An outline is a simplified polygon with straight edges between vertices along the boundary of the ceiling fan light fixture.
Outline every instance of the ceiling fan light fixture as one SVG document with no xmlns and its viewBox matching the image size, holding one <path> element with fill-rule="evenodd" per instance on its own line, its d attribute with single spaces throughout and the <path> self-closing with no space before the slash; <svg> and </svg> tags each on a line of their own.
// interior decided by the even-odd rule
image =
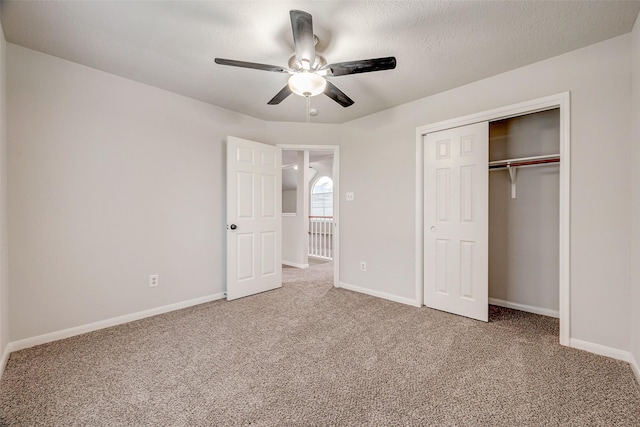
<svg viewBox="0 0 640 427">
<path fill-rule="evenodd" d="M 294 74 L 288 79 L 288 85 L 292 92 L 298 95 L 307 97 L 319 95 L 319 94 L 323 93 L 326 87 L 326 80 L 321 76 L 314 73 L 303 72 Z"/>
</svg>

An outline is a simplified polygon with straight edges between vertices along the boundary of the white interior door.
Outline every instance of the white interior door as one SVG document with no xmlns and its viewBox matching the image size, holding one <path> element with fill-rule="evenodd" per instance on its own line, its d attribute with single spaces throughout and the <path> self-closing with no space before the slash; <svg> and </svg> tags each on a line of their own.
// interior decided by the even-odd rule
<svg viewBox="0 0 640 427">
<path fill-rule="evenodd" d="M 429 307 L 488 322 L 488 138 L 489 134 L 488 121 L 428 134 L 424 138 L 425 167 L 424 224 L 424 304 Z"/>
<path fill-rule="evenodd" d="M 227 140 L 227 301 L 277 288 L 282 286 L 281 205 L 281 148 L 238 138 L 229 136 Z"/>
</svg>

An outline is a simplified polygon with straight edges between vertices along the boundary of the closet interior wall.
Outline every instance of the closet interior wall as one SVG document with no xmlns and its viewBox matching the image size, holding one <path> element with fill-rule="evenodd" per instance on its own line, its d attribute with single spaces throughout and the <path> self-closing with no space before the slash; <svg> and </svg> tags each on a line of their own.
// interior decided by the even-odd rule
<svg viewBox="0 0 640 427">
<path fill-rule="evenodd" d="M 518 168 L 516 176 L 516 198 L 511 198 L 511 181 L 508 169 L 489 171 L 489 303 L 500 305 L 515 304 L 528 311 L 557 315 L 559 308 L 559 180 L 560 174 L 559 163 Z M 545 155 L 559 154 L 560 118 L 559 109 L 545 111 L 497 121 L 489 123 L 489 161 Z"/>
</svg>

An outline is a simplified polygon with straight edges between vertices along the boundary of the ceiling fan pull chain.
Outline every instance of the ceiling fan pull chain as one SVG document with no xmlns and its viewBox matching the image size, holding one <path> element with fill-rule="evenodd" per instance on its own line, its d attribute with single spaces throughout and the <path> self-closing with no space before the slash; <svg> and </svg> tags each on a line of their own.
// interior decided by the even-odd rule
<svg viewBox="0 0 640 427">
<path fill-rule="evenodd" d="M 310 96 L 306 96 L 306 122 L 309 123 L 310 123 Z"/>
</svg>

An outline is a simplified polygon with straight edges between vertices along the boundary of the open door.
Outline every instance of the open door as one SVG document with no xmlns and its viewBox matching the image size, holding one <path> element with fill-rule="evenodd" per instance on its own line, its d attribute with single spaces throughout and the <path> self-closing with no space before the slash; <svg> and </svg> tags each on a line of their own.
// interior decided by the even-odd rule
<svg viewBox="0 0 640 427">
<path fill-rule="evenodd" d="M 229 136 L 227 140 L 227 301 L 277 288 L 282 287 L 281 196 L 281 148 L 269 145 Z"/>
<path fill-rule="evenodd" d="M 470 125 L 427 134 L 424 138 L 425 171 L 424 180 L 424 210 L 425 214 L 424 233 L 424 304 L 429 307 L 488 322 L 488 140 L 489 134 L 488 121 Z"/>
</svg>

